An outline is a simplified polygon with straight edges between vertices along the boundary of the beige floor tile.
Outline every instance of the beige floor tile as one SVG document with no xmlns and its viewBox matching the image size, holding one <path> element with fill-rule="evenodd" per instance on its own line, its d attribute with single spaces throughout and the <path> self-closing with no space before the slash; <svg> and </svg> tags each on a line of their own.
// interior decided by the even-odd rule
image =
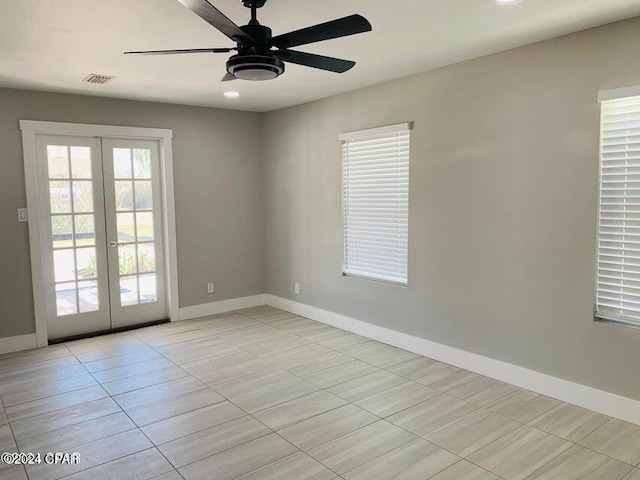
<svg viewBox="0 0 640 480">
<path fill-rule="evenodd" d="M 406 362 L 406 361 L 420 358 L 418 355 L 392 346 L 373 341 L 372 342 L 362 343 L 343 348 L 342 352 L 353 357 L 378 367 L 384 368 Z"/>
<path fill-rule="evenodd" d="M 145 344 L 134 338 L 126 339 L 122 339 L 118 337 L 102 337 L 103 340 L 88 343 L 83 346 L 74 346 L 70 347 L 78 360 L 84 364 L 89 364 L 95 362 L 105 361 L 109 359 L 130 355 L 134 356 L 143 352 L 149 352 L 150 348 Z"/>
<path fill-rule="evenodd" d="M 67 464 L 49 465 L 45 463 L 27 467 L 28 476 L 32 480 L 41 480 L 56 479 L 88 469 L 153 447 L 150 441 L 138 430 L 133 430 L 85 444 L 73 447 L 73 452 L 80 454 L 80 463 L 74 464 Z"/>
<path fill-rule="evenodd" d="M 439 365 L 441 369 L 447 365 L 425 357 L 419 357 L 385 368 L 385 369 L 397 375 L 399 375 L 411 380 L 421 377 L 428 373 L 432 372 L 434 368 L 437 369 Z"/>
<path fill-rule="evenodd" d="M 161 358 L 160 354 L 151 348 L 145 346 L 136 351 L 123 355 L 114 356 L 90 362 L 84 363 L 84 367 L 90 372 L 92 373 L 115 368 L 122 367 L 145 361 Z"/>
<path fill-rule="evenodd" d="M 112 461 L 77 473 L 65 478 L 65 480 L 121 480 L 125 479 L 146 480 L 178 480 L 181 478 L 171 465 L 157 449 L 153 448 L 117 459 Z"/>
<path fill-rule="evenodd" d="M 107 392 L 100 386 L 92 386 L 78 390 L 10 406 L 5 409 L 10 422 L 14 422 L 56 411 L 97 400 L 108 396 Z"/>
<path fill-rule="evenodd" d="M 369 339 L 356 334 L 345 332 L 343 330 L 343 335 L 328 339 L 321 340 L 317 343 L 319 343 L 330 348 L 338 350 L 342 348 L 362 343 L 369 341 Z"/>
<path fill-rule="evenodd" d="M 18 440 L 18 445 L 21 452 L 39 452 L 43 453 L 58 451 L 68 451 L 75 446 L 91 442 L 136 428 L 136 426 L 125 413 L 119 412 L 55 430 L 27 438 L 23 440 Z"/>
<path fill-rule="evenodd" d="M 324 391 L 319 391 L 277 405 L 254 413 L 253 416 L 261 422 L 274 430 L 278 430 L 345 405 L 347 402 L 342 399 Z"/>
<path fill-rule="evenodd" d="M 232 333 L 232 334 L 223 336 L 225 341 L 232 344 L 237 347 L 244 349 L 243 347 L 257 342 L 264 342 L 291 337 L 291 334 L 264 324 L 257 324 L 260 325 L 245 332 Z"/>
<path fill-rule="evenodd" d="M 224 398 L 209 388 L 205 387 L 200 389 L 161 399 L 151 403 L 147 403 L 139 407 L 131 409 L 125 409 L 126 412 L 136 424 L 140 427 L 192 411 L 224 401 Z"/>
<path fill-rule="evenodd" d="M 468 457 L 470 461 L 508 480 L 523 480 L 538 469 L 570 448 L 572 444 L 559 438 L 530 427 L 522 426 L 480 450 Z"/>
<path fill-rule="evenodd" d="M 304 331 L 304 329 L 309 327 L 314 328 L 314 322 L 308 319 L 302 317 L 296 316 L 291 318 L 284 318 L 276 320 L 270 320 L 268 324 L 274 327 L 297 335 L 296 331 Z"/>
<path fill-rule="evenodd" d="M 530 423 L 531 426 L 573 442 L 578 442 L 607 422 L 610 417 L 569 404 L 563 403 L 562 404 L 547 412 Z"/>
<path fill-rule="evenodd" d="M 8 424 L 0 427 L 0 453 L 11 451 L 16 451 L 16 446 L 11 428 Z M 2 466 L 1 462 L 0 466 Z"/>
<path fill-rule="evenodd" d="M 304 377 L 330 368 L 341 366 L 354 360 L 353 358 L 335 351 L 331 351 L 302 361 L 290 366 L 282 366 L 280 367 L 296 375 Z"/>
<path fill-rule="evenodd" d="M 241 480 L 331 480 L 337 478 L 336 475 L 318 462 L 302 452 L 299 452 L 294 454 L 242 477 Z"/>
<path fill-rule="evenodd" d="M 244 325 L 215 330 L 211 330 L 221 339 L 228 343 L 235 345 L 240 343 L 246 343 L 263 337 L 266 340 L 274 338 L 280 338 L 287 333 L 267 325 L 257 322 L 255 322 L 250 325 Z"/>
<path fill-rule="evenodd" d="M 185 365 L 193 362 L 202 363 L 227 355 L 240 352 L 238 348 L 225 342 L 211 339 L 203 340 L 205 341 L 174 345 L 158 348 L 158 350 L 164 357 L 178 365 Z"/>
<path fill-rule="evenodd" d="M 636 468 L 637 469 L 632 470 L 628 475 L 624 477 L 624 480 L 640 480 L 640 469 Z"/>
<path fill-rule="evenodd" d="M 387 418 L 388 421 L 419 436 L 424 436 L 456 421 L 468 414 L 479 408 L 479 407 L 449 396 L 446 393 L 439 396 L 416 405 Z"/>
<path fill-rule="evenodd" d="M 212 332 L 198 329 L 190 331 L 177 333 L 156 338 L 150 338 L 146 340 L 147 344 L 154 348 L 158 348 L 170 345 L 173 345 L 181 343 L 187 343 L 203 339 L 216 339 Z"/>
<path fill-rule="evenodd" d="M 121 409 L 112 398 L 107 397 L 102 399 L 82 404 L 30 418 L 12 422 L 12 428 L 15 438 L 19 441 L 28 437 L 41 434 L 84 422 L 123 411 Z"/>
<path fill-rule="evenodd" d="M 225 401 L 176 416 L 140 428 L 155 445 L 159 445 L 233 420 L 237 419 L 247 414 L 231 403 Z"/>
<path fill-rule="evenodd" d="M 506 416 L 522 423 L 528 423 L 562 403 L 560 401 L 549 397 L 525 390 L 520 389 L 490 404 L 486 408 L 499 414 Z"/>
<path fill-rule="evenodd" d="M 424 436 L 425 439 L 441 447 L 462 457 L 466 457 L 517 428 L 519 424 L 509 419 L 483 409 L 479 409 L 442 428 Z"/>
<path fill-rule="evenodd" d="M 46 381 L 40 379 L 33 381 L 23 382 L 25 381 L 17 382 L 7 383 L 0 387 L 0 394 L 5 407 L 40 399 L 89 387 L 99 385 L 91 375 L 85 374 Z"/>
<path fill-rule="evenodd" d="M 344 331 L 337 328 L 326 325 L 322 325 L 315 328 L 306 330 L 301 332 L 293 332 L 306 339 L 311 340 L 315 342 L 319 342 L 332 339 L 337 338 L 344 335 Z"/>
<path fill-rule="evenodd" d="M 183 477 L 176 471 L 178 470 L 173 470 L 171 471 L 156 477 L 154 477 L 150 480 L 183 480 Z M 112 479 L 115 480 L 117 479 Z"/>
<path fill-rule="evenodd" d="M 296 347 L 303 346 L 315 345 L 315 343 L 308 340 L 297 337 L 286 332 L 282 332 L 283 335 L 276 338 L 263 341 L 257 341 L 250 343 L 242 344 L 240 348 L 244 351 L 251 353 L 258 356 L 267 354 L 271 352 L 276 352 L 286 350 L 296 346 Z"/>
<path fill-rule="evenodd" d="M 19 367 L 9 367 L 0 369 L 0 383 L 4 384 L 25 381 L 50 381 L 52 378 L 61 379 L 88 373 L 81 363 L 73 357 L 64 357 L 59 359 L 31 364 Z"/>
<path fill-rule="evenodd" d="M 26 472 L 23 466 L 9 466 L 11 467 L 0 468 L 0 480 L 28 480 Z"/>
<path fill-rule="evenodd" d="M 465 401 L 484 407 L 518 390 L 515 386 L 482 376 L 481 378 L 448 391 L 448 394 Z"/>
<path fill-rule="evenodd" d="M 3 407 L 0 407 L 0 425 L 5 425 L 8 423 L 8 419 L 5 411 Z"/>
<path fill-rule="evenodd" d="M 421 439 L 416 439 L 374 459 L 344 474 L 345 480 L 400 480 L 427 479 L 459 461 L 458 457 Z"/>
<path fill-rule="evenodd" d="M 261 306 L 252 307 L 245 309 L 238 310 L 234 313 L 239 315 L 243 315 L 253 319 L 269 318 L 270 316 L 286 314 L 289 315 L 294 315 L 269 305 L 259 305 Z"/>
<path fill-rule="evenodd" d="M 414 378 L 414 381 L 438 390 L 446 392 L 471 382 L 480 378 L 480 376 L 471 372 L 438 362 L 429 367 L 425 367 L 421 373 L 423 374 Z"/>
<path fill-rule="evenodd" d="M 362 408 L 380 417 L 384 418 L 399 412 L 424 401 L 440 395 L 441 393 L 414 382 L 408 381 L 406 382 L 358 401 L 353 402 Z"/>
<path fill-rule="evenodd" d="M 274 383 L 270 383 L 262 387 L 237 396 L 234 395 L 228 396 L 223 393 L 218 384 L 215 388 L 219 391 L 235 404 L 249 413 L 253 413 L 283 403 L 319 390 L 317 386 L 291 375 L 291 377 L 283 379 Z"/>
<path fill-rule="evenodd" d="M 249 416 L 245 416 L 238 419 L 215 426 L 186 436 L 158 446 L 162 454 L 171 462 L 174 467 L 179 468 L 228 449 L 243 444 L 260 437 L 273 433 L 262 424 Z"/>
<path fill-rule="evenodd" d="M 373 423 L 379 421 L 379 418 L 370 413 L 351 404 L 348 404 L 337 409 L 329 411 L 283 429 L 277 433 L 302 450 L 306 451 L 348 434 Z"/>
<path fill-rule="evenodd" d="M 244 352 L 239 352 L 228 355 L 213 362 L 208 362 L 184 368 L 192 375 L 204 383 L 212 386 L 242 377 L 250 374 L 268 371 L 273 369 L 273 365 L 265 361 Z"/>
<path fill-rule="evenodd" d="M 415 439 L 415 436 L 385 421 L 380 421 L 307 451 L 308 454 L 338 474 L 341 475 Z"/>
<path fill-rule="evenodd" d="M 330 392 L 350 402 L 356 402 L 372 396 L 378 393 L 383 392 L 399 385 L 407 383 L 406 379 L 382 370 L 363 376 L 354 379 L 334 386 L 327 389 Z"/>
<path fill-rule="evenodd" d="M 330 368 L 317 372 L 306 375 L 301 375 L 307 380 L 322 388 L 328 388 L 375 372 L 380 371 L 378 368 L 364 362 L 357 360 L 352 361 Z"/>
<path fill-rule="evenodd" d="M 462 460 L 431 478 L 430 480 L 500 480 L 498 476 L 483 469 L 469 462 Z"/>
<path fill-rule="evenodd" d="M 185 377 L 179 379 L 147 387 L 115 396 L 114 399 L 123 409 L 132 409 L 150 403 L 156 402 L 163 399 L 173 397 L 186 392 L 207 388 L 203 383 L 192 377 Z"/>
<path fill-rule="evenodd" d="M 44 348 L 38 348 L 9 353 L 0 355 L 0 368 L 19 368 L 31 364 L 45 362 L 56 359 L 66 357 L 72 357 L 71 351 L 64 345 L 52 345 Z"/>
<path fill-rule="evenodd" d="M 110 395 L 115 396 L 141 389 L 187 377 L 190 374 L 178 366 L 173 366 L 168 368 L 154 371 L 103 383 L 101 385 Z"/>
<path fill-rule="evenodd" d="M 623 478 L 632 470 L 631 466 L 584 448 L 579 446 L 574 446 L 531 475 L 527 480 L 619 480 Z"/>
<path fill-rule="evenodd" d="M 114 368 L 93 373 L 94 378 L 100 383 L 104 383 L 121 379 L 134 376 L 142 375 L 147 373 L 172 367 L 175 365 L 165 358 L 158 358 L 156 359 L 148 360 L 129 365 Z"/>
<path fill-rule="evenodd" d="M 632 424 L 616 419 L 611 419 L 605 424 L 583 439 L 579 443 L 586 447 L 613 458 L 629 464 L 636 465 L 640 462 L 640 426 Z"/>
<path fill-rule="evenodd" d="M 272 369 L 266 372 L 252 372 L 241 377 L 215 385 L 215 390 L 226 398 L 232 398 L 237 397 L 257 391 L 262 389 L 267 388 L 271 385 L 289 380 L 292 381 L 299 378 L 285 371 L 274 366 Z"/>
<path fill-rule="evenodd" d="M 234 480 L 265 467 L 296 453 L 297 449 L 274 433 L 208 457 L 178 470 L 186 480 Z"/>
<path fill-rule="evenodd" d="M 320 357 L 327 354 L 335 355 L 338 353 L 326 347 L 325 347 L 317 344 L 313 346 L 298 346 L 277 352 L 271 352 L 266 354 L 262 354 L 260 357 L 281 368 L 286 369 L 293 367 L 297 365 Z"/>
</svg>

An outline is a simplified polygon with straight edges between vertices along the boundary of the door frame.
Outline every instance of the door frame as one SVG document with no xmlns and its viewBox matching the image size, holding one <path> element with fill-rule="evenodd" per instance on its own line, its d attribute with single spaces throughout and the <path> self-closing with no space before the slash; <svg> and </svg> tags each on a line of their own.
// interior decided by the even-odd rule
<svg viewBox="0 0 640 480">
<path fill-rule="evenodd" d="M 29 239 L 30 245 L 32 281 L 35 316 L 36 340 L 38 347 L 48 345 L 47 320 L 53 312 L 47 312 L 46 290 L 44 270 L 42 221 L 48 218 L 41 202 L 38 185 L 36 147 L 36 135 L 86 136 L 152 140 L 158 142 L 161 171 L 163 231 L 164 242 L 165 270 L 167 309 L 171 321 L 179 321 L 179 307 L 176 230 L 172 143 L 173 133 L 171 129 L 67 123 L 42 121 L 20 120 L 20 128 L 22 132 L 23 153 L 27 199 Z"/>
</svg>

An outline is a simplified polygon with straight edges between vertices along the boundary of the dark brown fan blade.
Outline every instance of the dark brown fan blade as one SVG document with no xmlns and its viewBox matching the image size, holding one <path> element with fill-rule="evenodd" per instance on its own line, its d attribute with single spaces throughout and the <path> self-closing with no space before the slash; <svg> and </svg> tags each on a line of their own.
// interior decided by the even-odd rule
<svg viewBox="0 0 640 480">
<path fill-rule="evenodd" d="M 277 56 L 284 61 L 310 67 L 334 72 L 339 73 L 343 73 L 353 68 L 356 64 L 356 62 L 330 57 L 290 50 L 280 50 L 272 52 Z"/>
<path fill-rule="evenodd" d="M 280 48 L 289 48 L 330 39 L 348 36 L 373 30 L 367 19 L 360 15 L 353 15 L 347 17 L 316 25 L 274 37 L 270 39 L 269 43 L 273 46 Z"/>
<path fill-rule="evenodd" d="M 124 52 L 125 55 L 131 54 L 140 55 L 158 55 L 179 54 L 202 53 L 227 53 L 231 52 L 236 49 L 228 48 L 210 48 L 206 49 L 190 49 L 168 50 L 141 51 L 136 51 Z"/>
<path fill-rule="evenodd" d="M 233 75 L 229 73 L 227 73 L 221 80 L 222 82 L 226 82 L 236 80 L 236 77 Z"/>
<path fill-rule="evenodd" d="M 234 41 L 253 45 L 256 41 L 214 6 L 206 0 L 178 0 L 179 2 L 230 38 Z"/>
</svg>

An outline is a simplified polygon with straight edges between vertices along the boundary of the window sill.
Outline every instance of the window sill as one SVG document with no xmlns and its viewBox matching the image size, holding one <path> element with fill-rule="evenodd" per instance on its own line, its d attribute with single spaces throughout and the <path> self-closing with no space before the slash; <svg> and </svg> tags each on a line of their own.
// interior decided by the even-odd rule
<svg viewBox="0 0 640 480">
<path fill-rule="evenodd" d="M 408 283 L 403 283 L 374 278 L 358 275 L 343 272 L 342 276 L 346 278 L 361 280 L 372 283 L 394 287 L 404 288 L 408 288 Z"/>
<path fill-rule="evenodd" d="M 602 317 L 594 316 L 594 322 L 612 326 L 632 328 L 640 331 L 640 323 L 614 318 Z"/>
</svg>

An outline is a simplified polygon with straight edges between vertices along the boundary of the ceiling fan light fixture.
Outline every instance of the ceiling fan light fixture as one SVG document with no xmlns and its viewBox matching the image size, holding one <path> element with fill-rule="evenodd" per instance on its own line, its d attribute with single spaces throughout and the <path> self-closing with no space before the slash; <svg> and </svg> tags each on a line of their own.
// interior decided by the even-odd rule
<svg viewBox="0 0 640 480">
<path fill-rule="evenodd" d="M 275 56 L 265 55 L 247 55 L 239 54 L 231 57 L 227 63 L 227 71 L 235 77 L 242 80 L 257 81 L 261 81 L 272 80 L 284 73 L 285 67 L 284 62 Z"/>
</svg>

